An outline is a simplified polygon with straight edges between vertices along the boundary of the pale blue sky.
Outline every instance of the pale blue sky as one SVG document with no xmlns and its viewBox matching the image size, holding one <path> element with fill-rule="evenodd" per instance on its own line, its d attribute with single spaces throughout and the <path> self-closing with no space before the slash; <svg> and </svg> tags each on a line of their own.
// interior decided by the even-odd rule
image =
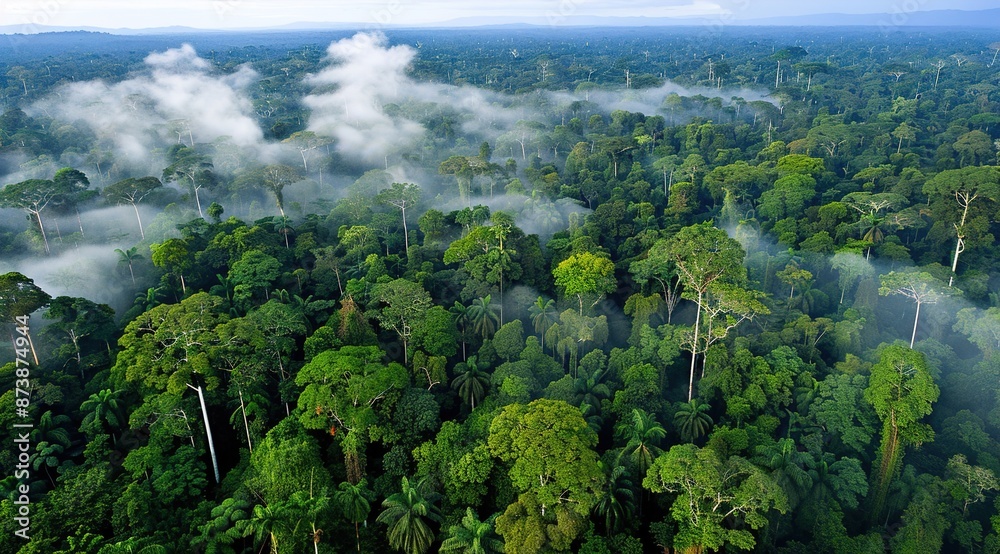
<svg viewBox="0 0 1000 554">
<path fill-rule="evenodd" d="M 520 17 L 562 20 L 568 16 L 623 16 L 721 18 L 728 20 L 743 20 L 774 16 L 825 13 L 894 13 L 943 9 L 983 9 L 997 7 L 997 0 L 843 0 L 818 2 L 805 0 L 517 0 L 444 0 L 422 1 L 396 0 L 353 0 L 348 2 L 328 0 L 175 0 L 168 2 L 134 0 L 0 0 L 0 25 L 21 25 L 92 26 L 110 28 L 137 28 L 182 25 L 201 28 L 229 28 L 262 27 L 298 22 L 348 22 L 389 25 L 417 25 L 443 22 L 462 17 Z"/>
</svg>

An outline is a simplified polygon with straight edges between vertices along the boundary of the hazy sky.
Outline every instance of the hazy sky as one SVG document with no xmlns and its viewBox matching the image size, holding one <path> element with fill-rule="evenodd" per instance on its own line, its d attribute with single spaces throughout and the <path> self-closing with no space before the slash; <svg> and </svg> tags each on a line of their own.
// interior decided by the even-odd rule
<svg viewBox="0 0 1000 554">
<path fill-rule="evenodd" d="M 27 25 L 92 26 L 111 28 L 136 28 L 181 25 L 203 28 L 263 27 L 296 22 L 351 22 L 379 25 L 419 25 L 472 16 L 486 17 L 493 16 L 546 18 L 556 23 L 568 16 L 613 16 L 686 17 L 732 20 L 741 20 L 782 15 L 796 15 L 822 13 L 902 13 L 939 9 L 984 9 L 996 7 L 996 0 L 842 0 L 821 2 L 806 0 L 527 0 L 439 0 L 429 1 L 383 0 L 175 0 L 168 2 L 137 0 L 0 0 L 0 25 Z"/>
</svg>

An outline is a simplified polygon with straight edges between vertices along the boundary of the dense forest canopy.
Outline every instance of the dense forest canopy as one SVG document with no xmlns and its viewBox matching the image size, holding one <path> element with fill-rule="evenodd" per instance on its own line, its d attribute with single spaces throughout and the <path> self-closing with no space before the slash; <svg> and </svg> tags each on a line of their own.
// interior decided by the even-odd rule
<svg viewBox="0 0 1000 554">
<path fill-rule="evenodd" d="M 0 316 L 11 339 L 0 344 L 0 441 L 31 446 L 22 461 L 16 448 L 0 448 L 0 482 L 0 554 L 74 552 L 587 552 L 1000 552 L 1000 404 L 1000 275 L 996 237 L 1000 229 L 1000 40 L 993 31 L 967 29 L 587 28 L 119 36 L 79 32 L 5 37 L 0 46 Z"/>
</svg>

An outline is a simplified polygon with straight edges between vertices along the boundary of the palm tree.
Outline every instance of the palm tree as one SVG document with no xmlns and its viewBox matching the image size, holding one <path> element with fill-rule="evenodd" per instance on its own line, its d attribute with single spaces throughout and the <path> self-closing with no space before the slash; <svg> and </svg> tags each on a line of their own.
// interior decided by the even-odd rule
<svg viewBox="0 0 1000 554">
<path fill-rule="evenodd" d="M 286 249 L 290 248 L 288 236 L 295 230 L 292 227 L 290 218 L 282 214 L 273 220 L 274 222 L 274 229 L 283 236 Z"/>
<path fill-rule="evenodd" d="M 603 417 L 595 407 L 587 403 L 583 403 L 579 407 L 581 414 L 584 418 L 589 428 L 594 431 L 595 434 L 599 434 L 603 426 Z"/>
<path fill-rule="evenodd" d="M 159 299 L 162 295 L 162 287 L 151 287 L 144 293 L 138 293 L 136 296 L 135 304 L 139 304 L 147 312 L 160 303 Z"/>
<path fill-rule="evenodd" d="M 253 515 L 250 519 L 241 521 L 237 524 L 244 536 L 254 535 L 256 541 L 270 542 L 270 554 L 278 554 L 278 535 L 281 533 L 285 518 L 279 507 L 256 505 L 253 510 Z"/>
<path fill-rule="evenodd" d="M 689 402 L 681 404 L 674 416 L 674 422 L 677 427 L 682 439 L 688 442 L 692 442 L 708 433 L 713 424 L 713 420 L 707 413 L 710 407 L 707 403 L 702 402 L 696 398 L 692 398 Z"/>
<path fill-rule="evenodd" d="M 124 422 L 124 418 L 121 412 L 122 407 L 117 398 L 117 392 L 108 389 L 104 389 L 93 394 L 81 404 L 80 411 L 87 413 L 82 422 L 81 429 L 86 434 L 96 434 L 103 429 L 102 422 L 107 424 L 108 428 L 113 430 L 121 427 Z"/>
<path fill-rule="evenodd" d="M 499 320 L 495 307 L 491 302 L 491 295 L 486 295 L 485 298 L 478 298 L 473 300 L 472 304 L 468 309 L 468 315 L 474 331 L 480 334 L 484 340 L 495 333 Z"/>
<path fill-rule="evenodd" d="M 873 244 L 877 244 L 882 242 L 884 238 L 882 227 L 885 217 L 879 217 L 873 213 L 869 213 L 862 216 L 859 223 L 862 233 L 862 240 Z M 870 258 L 871 246 L 869 246 L 866 253 L 866 260 Z"/>
<path fill-rule="evenodd" d="M 447 539 L 443 542 L 439 552 L 443 554 L 492 554 L 504 552 L 504 543 L 494 534 L 494 522 L 496 515 L 491 516 L 485 521 L 480 521 L 471 507 L 467 507 L 465 516 L 461 519 L 461 525 L 454 525 L 450 526 Z"/>
<path fill-rule="evenodd" d="M 449 310 L 455 317 L 456 326 L 458 328 L 462 343 L 463 355 L 463 360 L 467 360 L 466 350 L 466 346 L 468 338 L 468 334 L 470 323 L 469 308 L 457 301 L 454 304 Z"/>
<path fill-rule="evenodd" d="M 55 488 L 55 483 L 49 468 L 58 466 L 60 462 L 59 455 L 71 446 L 70 435 L 63 425 L 71 420 L 67 415 L 53 415 L 52 410 L 47 410 L 41 417 L 31 433 L 31 437 L 36 446 L 33 458 L 33 466 L 36 471 L 43 468 L 53 488 Z"/>
<path fill-rule="evenodd" d="M 611 397 L 611 391 L 607 384 L 603 383 L 603 379 L 607 376 L 607 372 L 599 368 L 595 368 L 591 373 L 585 369 L 581 370 L 574 382 L 574 404 L 581 405 L 585 403 L 593 406 L 598 409 L 601 404 L 601 400 Z"/>
<path fill-rule="evenodd" d="M 608 535 L 621 529 L 623 523 L 631 519 L 635 508 L 634 484 L 631 479 L 626 467 L 622 465 L 606 466 L 600 463 L 607 477 L 607 491 L 594 506 L 594 510 L 597 515 L 604 518 L 605 528 Z"/>
<path fill-rule="evenodd" d="M 762 461 L 761 465 L 771 470 L 771 475 L 777 484 L 782 487 L 788 499 L 789 508 L 795 509 L 802 497 L 813 487 L 812 477 L 806 469 L 814 459 L 808 452 L 800 452 L 792 439 L 784 438 L 770 444 L 758 446 L 756 450 L 757 457 Z"/>
<path fill-rule="evenodd" d="M 232 303 L 233 296 L 234 292 L 235 284 L 230 278 L 221 274 L 216 274 L 219 284 L 211 287 L 208 294 L 225 298 L 228 302 Z"/>
<path fill-rule="evenodd" d="M 341 483 L 338 490 L 334 495 L 334 500 L 343 516 L 355 525 L 357 549 L 360 553 L 360 543 L 359 524 L 367 519 L 370 512 L 370 500 L 373 494 L 367 487 L 366 479 L 361 479 L 356 485 L 346 482 Z"/>
<path fill-rule="evenodd" d="M 465 369 L 460 372 L 454 379 L 451 385 L 458 393 L 463 402 L 470 404 L 474 411 L 477 402 L 482 400 L 489 386 L 490 380 L 489 374 L 479 369 L 476 356 L 470 356 L 465 363 Z"/>
<path fill-rule="evenodd" d="M 638 469 L 640 475 L 644 476 L 656 457 L 661 451 L 657 446 L 658 442 L 666 436 L 666 430 L 656 421 L 655 417 L 641 409 L 632 409 L 631 419 L 621 422 L 616 430 L 619 437 L 626 440 L 626 444 L 619 456 L 627 453 Z"/>
<path fill-rule="evenodd" d="M 383 501 L 384 510 L 378 515 L 377 521 L 388 525 L 388 538 L 391 547 L 407 554 L 422 554 L 428 551 L 436 536 L 429 526 L 430 521 L 440 522 L 442 518 L 437 507 L 433 503 L 437 495 L 426 493 L 426 478 L 412 485 L 407 478 L 403 476 L 401 491 L 390 496 Z"/>
<path fill-rule="evenodd" d="M 136 280 L 134 275 L 133 264 L 136 261 L 140 260 L 144 257 L 138 253 L 138 247 L 135 246 L 126 250 L 119 249 L 115 249 L 115 251 L 119 256 L 119 264 L 127 264 L 129 269 L 132 282 L 134 287 L 136 284 Z"/>
<path fill-rule="evenodd" d="M 545 334 L 549 327 L 557 321 L 557 313 L 554 299 L 544 300 L 542 296 L 539 296 L 529 309 L 535 333 L 539 334 L 541 338 L 541 347 L 544 352 L 545 344 Z"/>
</svg>

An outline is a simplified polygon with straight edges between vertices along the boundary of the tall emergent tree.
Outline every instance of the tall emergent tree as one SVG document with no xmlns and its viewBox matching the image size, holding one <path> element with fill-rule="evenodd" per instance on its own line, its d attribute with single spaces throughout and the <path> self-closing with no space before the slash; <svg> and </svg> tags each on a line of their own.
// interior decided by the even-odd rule
<svg viewBox="0 0 1000 554">
<path fill-rule="evenodd" d="M 214 166 L 209 157 L 192 148 L 181 145 L 176 145 L 170 149 L 169 156 L 170 165 L 162 171 L 162 180 L 168 182 L 180 182 L 189 187 L 195 199 L 199 217 L 204 217 L 201 205 L 199 191 L 203 188 L 211 186 L 215 183 Z"/>
<path fill-rule="evenodd" d="M 138 207 L 142 200 L 162 187 L 161 181 L 155 177 L 144 177 L 140 178 L 128 178 L 109 185 L 103 189 L 101 193 L 108 202 L 118 205 L 127 203 L 133 207 L 139 228 L 141 238 L 145 238 L 143 226 Z"/>
<path fill-rule="evenodd" d="M 916 303 L 916 310 L 910 344 L 911 349 L 914 344 L 922 304 L 933 304 L 948 296 L 962 294 L 958 289 L 946 287 L 942 282 L 926 272 L 911 271 L 901 272 L 893 271 L 880 277 L 880 283 L 879 294 L 884 296 L 891 295 L 899 295 L 910 299 Z"/>
<path fill-rule="evenodd" d="M 49 254 L 50 250 L 43 222 L 42 213 L 47 207 L 58 204 L 77 191 L 74 186 L 80 181 L 64 179 L 58 180 L 31 179 L 17 183 L 9 184 L 0 189 L 0 207 L 5 207 L 24 210 L 36 220 L 43 242 L 45 253 Z"/>
<path fill-rule="evenodd" d="M 675 265 L 685 289 L 682 296 L 697 303 L 696 319 L 693 331 L 688 400 L 693 397 L 693 387 L 702 316 L 707 306 L 706 297 L 712 287 L 718 282 L 740 284 L 746 280 L 746 271 L 742 264 L 745 253 L 739 243 L 730 237 L 722 230 L 714 227 L 710 221 L 682 228 L 672 239 L 669 250 L 674 258 Z"/>
<path fill-rule="evenodd" d="M 402 342 L 404 357 L 404 363 L 408 363 L 408 347 L 413 328 L 424 321 L 427 311 L 431 306 L 430 295 L 421 284 L 404 279 L 397 279 L 376 286 L 373 293 L 373 298 L 381 305 L 374 314 L 383 329 L 395 331 Z"/>
<path fill-rule="evenodd" d="M 21 322 L 20 318 L 25 318 L 35 311 L 50 304 L 52 297 L 35 284 L 33 280 L 18 272 L 11 272 L 0 275 L 0 321 L 9 322 Z M 29 332 L 27 336 L 35 364 L 38 365 L 39 361 Z"/>
<path fill-rule="evenodd" d="M 285 218 L 283 188 L 303 179 L 296 168 L 283 164 L 272 164 L 250 170 L 240 175 L 234 184 L 236 188 L 251 187 L 263 188 L 271 193 L 274 197 L 281 216 Z"/>
<path fill-rule="evenodd" d="M 934 433 L 930 426 L 919 421 L 932 412 L 931 405 L 937 400 L 940 392 L 930 372 L 923 354 L 898 344 L 883 348 L 878 362 L 872 367 L 868 386 L 864 392 L 864 399 L 873 406 L 877 415 L 882 421 L 882 438 L 872 477 L 875 495 L 872 501 L 870 515 L 873 521 L 878 520 L 882 515 L 890 485 L 900 470 L 904 447 L 917 446 L 933 439 Z"/>
<path fill-rule="evenodd" d="M 989 232 L 990 221 L 1000 199 L 1000 168 L 993 166 L 983 166 L 944 171 L 927 181 L 923 188 L 936 221 L 934 225 L 937 229 L 951 221 L 955 231 L 956 243 L 951 265 L 952 275 L 949 286 L 953 283 L 954 275 L 957 271 L 959 256 L 966 248 L 966 239 L 971 238 L 978 242 L 991 243 L 994 237 Z"/>
<path fill-rule="evenodd" d="M 390 188 L 382 190 L 375 196 L 375 202 L 392 206 L 401 211 L 405 250 L 407 255 L 409 254 L 409 246 L 406 213 L 407 208 L 413 208 L 420 198 L 420 187 L 414 184 L 406 183 L 393 183 Z"/>
</svg>

